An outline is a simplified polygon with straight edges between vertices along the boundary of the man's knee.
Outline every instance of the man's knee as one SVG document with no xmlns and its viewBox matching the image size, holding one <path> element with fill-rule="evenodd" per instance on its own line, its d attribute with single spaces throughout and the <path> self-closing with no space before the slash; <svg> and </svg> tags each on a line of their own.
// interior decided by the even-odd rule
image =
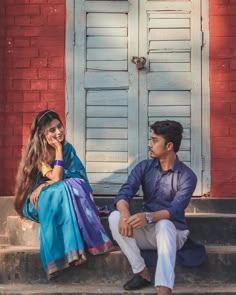
<svg viewBox="0 0 236 295">
<path fill-rule="evenodd" d="M 114 211 L 109 215 L 108 219 L 110 230 L 113 231 L 118 229 L 118 226 L 120 218 L 120 212 L 118 211 Z"/>
<path fill-rule="evenodd" d="M 176 229 L 174 225 L 170 220 L 165 219 L 158 221 L 155 225 L 155 229 L 157 234 L 160 233 L 165 233 L 170 232 L 175 235 L 176 235 Z"/>
</svg>

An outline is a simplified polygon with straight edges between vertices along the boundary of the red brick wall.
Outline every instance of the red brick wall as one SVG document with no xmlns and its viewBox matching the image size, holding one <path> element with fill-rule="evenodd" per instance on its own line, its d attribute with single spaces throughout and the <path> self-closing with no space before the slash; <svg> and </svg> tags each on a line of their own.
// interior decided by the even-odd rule
<svg viewBox="0 0 236 295">
<path fill-rule="evenodd" d="M 1 8 L 0 13 L 4 15 L 4 29 L 1 29 L 0 33 L 1 42 L 0 46 L 4 49 L 3 57 L 0 56 L 0 66 L 3 62 L 3 74 L 0 74 L 1 82 L 1 91 L 6 88 L 6 92 L 0 92 L 1 96 L 0 102 L 4 102 L 5 108 L 5 115 L 4 119 L 0 118 L 0 127 L 1 132 L 0 143 L 1 153 L 4 159 L 1 162 L 0 195 L 12 195 L 14 192 L 14 181 L 22 150 L 28 136 L 31 123 L 33 119 L 38 112 L 48 108 L 58 111 L 64 121 L 65 99 L 65 68 L 64 64 L 65 50 L 65 0 L 1 0 Z M 6 127 L 2 128 L 4 120 Z M 2 134 L 5 135 L 5 140 L 2 139 Z M 4 33 L 5 38 L 1 37 Z M 1 75 L 4 75 L 4 81 Z"/>
<path fill-rule="evenodd" d="M 236 197 L 236 0 L 209 0 L 210 6 L 210 73 L 211 105 L 211 175 L 212 179 L 211 186 L 211 195 L 217 197 Z"/>
<path fill-rule="evenodd" d="M 0 11 L 0 159 L 1 163 L 0 176 L 0 195 L 12 195 L 14 191 L 14 180 L 22 149 L 29 132 L 29 126 L 37 112 L 47 108 L 57 110 L 63 117 L 65 106 L 64 80 L 65 72 L 64 62 L 65 50 L 65 0 L 1 0 Z M 236 66 L 236 0 L 209 0 L 210 8 L 210 76 L 211 98 L 211 175 L 212 179 L 211 190 L 211 196 L 221 197 L 236 196 Z"/>
</svg>

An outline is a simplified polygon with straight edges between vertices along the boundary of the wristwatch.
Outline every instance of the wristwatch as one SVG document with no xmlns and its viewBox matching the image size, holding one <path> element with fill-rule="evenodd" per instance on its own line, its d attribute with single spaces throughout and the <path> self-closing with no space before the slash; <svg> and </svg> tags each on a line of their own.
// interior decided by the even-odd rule
<svg viewBox="0 0 236 295">
<path fill-rule="evenodd" d="M 147 212 L 145 212 L 145 217 L 148 224 L 154 223 L 153 222 L 153 215 L 152 217 L 151 213 Z"/>
</svg>

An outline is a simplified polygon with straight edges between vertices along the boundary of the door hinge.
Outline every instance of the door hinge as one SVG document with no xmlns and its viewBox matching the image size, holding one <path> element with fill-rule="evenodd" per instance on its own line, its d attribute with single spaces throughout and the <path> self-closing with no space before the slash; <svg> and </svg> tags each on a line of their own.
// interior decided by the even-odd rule
<svg viewBox="0 0 236 295">
<path fill-rule="evenodd" d="M 205 35 L 204 31 L 201 31 L 201 40 L 202 38 L 201 43 L 201 44 L 202 49 L 205 45 Z"/>
<path fill-rule="evenodd" d="M 202 171 L 205 171 L 205 156 L 202 155 Z"/>
<path fill-rule="evenodd" d="M 73 35 L 73 46 L 75 46 L 76 42 L 76 32 L 74 30 Z"/>
</svg>

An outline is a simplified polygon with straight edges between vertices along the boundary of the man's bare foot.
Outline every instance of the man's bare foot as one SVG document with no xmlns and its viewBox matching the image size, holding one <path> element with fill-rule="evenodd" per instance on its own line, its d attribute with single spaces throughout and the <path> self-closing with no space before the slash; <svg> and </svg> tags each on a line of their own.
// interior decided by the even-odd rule
<svg viewBox="0 0 236 295">
<path fill-rule="evenodd" d="M 145 265 L 145 267 L 139 274 L 141 277 L 149 281 L 151 281 L 151 278 L 150 273 L 147 267 Z"/>
<path fill-rule="evenodd" d="M 171 289 L 168 288 L 163 286 L 160 286 L 157 294 L 160 295 L 170 295 L 171 293 Z"/>
</svg>

